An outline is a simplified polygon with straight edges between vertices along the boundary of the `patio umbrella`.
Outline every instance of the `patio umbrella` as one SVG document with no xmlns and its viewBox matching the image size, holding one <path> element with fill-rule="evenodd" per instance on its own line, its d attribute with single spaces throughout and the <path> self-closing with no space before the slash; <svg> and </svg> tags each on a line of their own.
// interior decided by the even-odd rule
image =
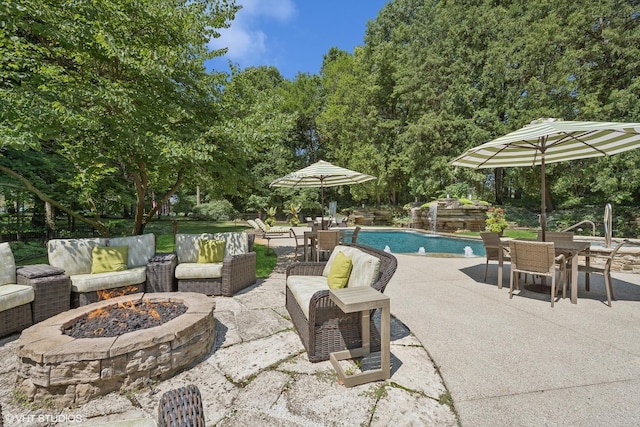
<svg viewBox="0 0 640 427">
<path fill-rule="evenodd" d="M 356 184 L 376 179 L 376 177 L 337 166 L 322 160 L 304 168 L 273 181 L 269 187 L 287 187 L 292 188 L 319 187 L 321 192 L 321 202 L 322 212 L 324 212 L 324 197 L 323 192 L 325 187 Z"/>
<path fill-rule="evenodd" d="M 545 164 L 587 158 L 612 155 L 640 147 L 640 123 L 596 122 L 566 121 L 555 119 L 540 119 L 518 130 L 468 150 L 450 163 L 455 166 L 461 166 L 479 169 L 486 168 L 528 166 L 541 165 L 541 217 L 542 239 L 545 240 L 546 219 L 545 190 Z"/>
</svg>

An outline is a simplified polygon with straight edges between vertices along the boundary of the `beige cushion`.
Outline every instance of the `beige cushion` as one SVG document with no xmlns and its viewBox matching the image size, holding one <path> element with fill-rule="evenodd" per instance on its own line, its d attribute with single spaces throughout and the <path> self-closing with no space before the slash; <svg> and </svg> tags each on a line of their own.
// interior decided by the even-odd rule
<svg viewBox="0 0 640 427">
<path fill-rule="evenodd" d="M 307 319 L 309 318 L 309 305 L 311 298 L 316 292 L 329 289 L 326 276 L 312 276 L 292 275 L 288 276 L 286 284 L 291 291 L 298 304 L 304 313 Z"/>
<path fill-rule="evenodd" d="M 353 247 L 338 245 L 333 251 L 323 271 L 322 275 L 327 278 L 334 260 L 339 252 L 343 252 L 347 257 L 351 258 L 353 264 L 347 287 L 362 286 L 370 286 L 377 280 L 380 267 L 380 259 L 374 256 Z"/>
<path fill-rule="evenodd" d="M 225 240 L 225 256 L 230 256 L 249 253 L 249 245 L 247 233 L 241 232 L 230 232 L 228 233 L 217 233 L 213 234 L 209 233 L 197 234 L 176 234 L 175 249 L 179 263 L 196 263 L 198 258 L 199 239 L 218 240 Z"/>
<path fill-rule="evenodd" d="M 223 263 L 181 263 L 176 266 L 175 273 L 175 277 L 178 279 L 205 279 L 222 278 L 222 271 Z"/>
<path fill-rule="evenodd" d="M 9 243 L 5 242 L 6 243 L 0 243 L 0 285 L 9 284 L 16 284 L 16 266 L 14 257 Z"/>
<path fill-rule="evenodd" d="M 128 251 L 127 266 L 130 268 L 146 266 L 149 261 L 155 254 L 156 248 L 155 235 L 150 233 L 141 235 L 120 237 L 113 238 L 109 239 L 108 246 L 128 246 Z"/>
<path fill-rule="evenodd" d="M 107 239 L 101 238 L 87 238 L 85 239 L 53 239 L 48 241 L 48 259 L 50 265 L 63 269 L 67 275 L 90 274 L 92 263 L 92 248 L 98 246 L 107 246 Z"/>
<path fill-rule="evenodd" d="M 71 276 L 72 290 L 74 292 L 82 293 L 115 288 L 124 286 L 140 284 L 146 282 L 146 267 L 138 267 L 126 270 L 94 274 L 80 274 Z"/>
<path fill-rule="evenodd" d="M 35 296 L 32 286 L 12 284 L 0 285 L 0 311 L 4 311 L 10 309 L 26 304 L 30 303 L 34 300 Z"/>
</svg>

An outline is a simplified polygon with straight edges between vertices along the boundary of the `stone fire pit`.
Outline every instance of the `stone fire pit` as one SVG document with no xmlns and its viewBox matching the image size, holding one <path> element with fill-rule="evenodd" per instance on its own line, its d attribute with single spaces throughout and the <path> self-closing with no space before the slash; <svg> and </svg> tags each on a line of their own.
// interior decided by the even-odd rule
<svg viewBox="0 0 640 427">
<path fill-rule="evenodd" d="M 98 302 L 65 312 L 37 324 L 23 331 L 17 343 L 18 368 L 17 373 L 17 387 L 32 401 L 50 400 L 56 407 L 66 407 L 87 402 L 93 398 L 121 389 L 132 389 L 144 386 L 152 379 L 164 379 L 201 360 L 210 352 L 215 340 L 214 311 L 216 301 L 198 293 L 171 292 L 127 295 Z M 109 338 L 73 338 L 62 333 L 65 328 L 93 310 L 132 300 L 136 302 L 181 302 L 189 308 L 185 313 L 157 327 L 140 330 Z"/>
</svg>

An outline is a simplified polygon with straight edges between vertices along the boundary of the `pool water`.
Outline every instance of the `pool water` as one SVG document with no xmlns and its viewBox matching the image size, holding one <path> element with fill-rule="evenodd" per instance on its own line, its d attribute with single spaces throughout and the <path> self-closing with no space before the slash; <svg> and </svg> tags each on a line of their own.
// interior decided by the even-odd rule
<svg viewBox="0 0 640 427">
<path fill-rule="evenodd" d="M 423 247 L 426 253 L 440 253 L 457 254 L 463 257 L 469 250 L 465 247 L 470 247 L 472 251 L 472 256 L 485 256 L 485 251 L 482 242 L 478 240 L 442 236 L 431 234 L 427 234 L 415 231 L 402 230 L 394 231 L 382 231 L 360 230 L 357 243 L 383 250 L 388 246 L 391 253 L 418 253 L 420 248 Z M 350 232 L 347 232 L 345 236 L 347 242 L 350 242 Z"/>
</svg>

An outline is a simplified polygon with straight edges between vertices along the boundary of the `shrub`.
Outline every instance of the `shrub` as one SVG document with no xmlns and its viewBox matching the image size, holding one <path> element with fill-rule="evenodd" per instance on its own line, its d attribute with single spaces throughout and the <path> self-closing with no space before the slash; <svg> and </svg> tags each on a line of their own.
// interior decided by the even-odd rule
<svg viewBox="0 0 640 427">
<path fill-rule="evenodd" d="M 238 213 L 230 202 L 226 200 L 216 200 L 200 205 L 194 206 L 192 212 L 197 219 L 215 221 L 228 221 L 237 217 Z"/>
<path fill-rule="evenodd" d="M 495 232 L 502 233 L 508 226 L 507 222 L 504 215 L 504 210 L 501 208 L 494 208 L 492 207 L 487 210 L 485 224 L 486 222 L 486 229 L 491 232 Z"/>
</svg>

